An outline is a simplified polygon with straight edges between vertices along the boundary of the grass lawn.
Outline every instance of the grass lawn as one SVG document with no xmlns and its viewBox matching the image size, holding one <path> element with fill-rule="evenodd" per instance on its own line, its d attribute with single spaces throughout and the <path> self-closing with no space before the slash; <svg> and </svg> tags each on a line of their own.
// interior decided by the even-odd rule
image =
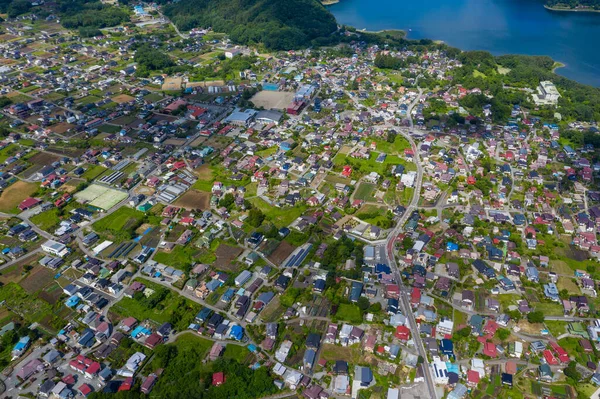
<svg viewBox="0 0 600 399">
<path fill-rule="evenodd" d="M 169 292 L 154 308 L 150 308 L 144 303 L 137 300 L 138 299 L 124 297 L 111 307 L 111 311 L 124 317 L 132 316 L 140 321 L 145 320 L 152 320 L 158 324 L 169 322 L 173 323 L 172 314 L 184 312 L 185 318 L 180 318 L 174 326 L 176 329 L 181 330 L 186 328 L 200 309 L 200 304 L 187 299 L 168 289 L 145 279 L 140 278 L 135 281 L 139 281 L 148 287 L 156 291 L 162 289 Z"/>
<path fill-rule="evenodd" d="M 120 233 L 129 227 L 139 223 L 146 217 L 143 212 L 127 207 L 121 207 L 116 211 L 94 223 L 93 228 L 99 232 L 105 232 Z"/>
<path fill-rule="evenodd" d="M 349 364 L 355 364 L 360 363 L 363 359 L 362 351 L 358 347 L 354 346 L 344 347 L 336 345 L 330 344 L 323 344 L 321 352 L 320 357 L 328 361 L 334 361 L 342 359 L 346 360 Z"/>
<path fill-rule="evenodd" d="M 278 148 L 277 146 L 273 146 L 257 152 L 255 154 L 261 157 L 266 157 L 274 154 L 277 152 Z"/>
<path fill-rule="evenodd" d="M 358 324 L 362 323 L 363 319 L 360 309 L 356 305 L 352 304 L 340 304 L 337 312 L 335 316 L 338 320 L 347 321 L 354 324 Z"/>
<path fill-rule="evenodd" d="M 4 148 L 0 150 L 0 163 L 4 163 L 9 157 L 13 155 L 17 152 L 18 152 L 19 147 L 14 144 L 10 144 Z"/>
<path fill-rule="evenodd" d="M 535 305 L 535 311 L 541 311 L 547 316 L 562 316 L 563 314 L 563 307 L 560 305 L 556 303 L 541 302 L 536 304 Z"/>
<path fill-rule="evenodd" d="M 333 161 L 336 166 L 340 166 L 348 164 L 352 165 L 355 171 L 359 172 L 362 175 L 367 175 L 371 172 L 376 172 L 380 175 L 385 175 L 385 172 L 390 170 L 392 165 L 397 165 L 401 164 L 404 165 L 407 171 L 416 170 L 416 164 L 408 162 L 396 155 L 388 154 L 383 162 L 376 162 L 379 153 L 375 151 L 371 151 L 369 159 L 347 158 L 344 154 L 339 154 L 334 157 Z"/>
<path fill-rule="evenodd" d="M 77 100 L 77 103 L 80 105 L 85 105 L 93 103 L 95 103 L 101 100 L 101 98 L 96 96 L 90 95 L 89 95 Z"/>
<path fill-rule="evenodd" d="M 95 179 L 107 170 L 108 169 L 100 165 L 88 165 L 86 170 L 82 175 L 81 177 L 82 179 L 91 180 Z"/>
<path fill-rule="evenodd" d="M 376 225 L 378 221 L 386 221 L 389 219 L 386 217 L 387 209 L 379 206 L 369 204 L 364 206 L 357 212 L 355 216 L 360 219 L 366 222 L 371 224 Z"/>
<path fill-rule="evenodd" d="M 287 226 L 300 216 L 305 213 L 307 207 L 304 204 L 291 207 L 280 208 L 272 206 L 259 197 L 253 198 L 249 201 L 266 215 L 266 220 L 270 221 L 276 225 L 279 228 Z"/>
<path fill-rule="evenodd" d="M 375 191 L 376 185 L 369 183 L 361 182 L 357 188 L 356 189 L 356 193 L 355 191 L 354 198 L 356 199 L 368 201 L 375 201 L 375 198 L 373 196 L 373 192 Z"/>
<path fill-rule="evenodd" d="M 397 154 L 404 155 L 404 150 L 410 148 L 410 144 L 404 137 L 400 135 L 396 135 L 395 139 L 393 143 L 391 143 L 386 140 L 378 138 L 374 139 L 368 139 L 376 143 L 376 149 L 389 155 L 392 154 Z"/>
<path fill-rule="evenodd" d="M 568 322 L 556 321 L 547 320 L 543 323 L 547 326 L 546 327 L 554 337 L 557 337 L 565 333 L 566 334 Z"/>
<path fill-rule="evenodd" d="M 172 251 L 168 252 L 161 251 L 157 252 L 153 259 L 158 262 L 184 271 L 189 269 L 191 265 L 202 251 L 201 250 L 190 245 L 183 246 L 177 245 Z"/>
<path fill-rule="evenodd" d="M 155 102 L 159 101 L 164 98 L 160 95 L 156 93 L 150 93 L 144 97 L 144 99 L 151 102 Z"/>
<path fill-rule="evenodd" d="M 52 230 L 60 223 L 59 212 L 58 208 L 54 208 L 47 211 L 38 214 L 31 217 L 30 220 L 40 228 L 43 230 L 48 231 Z"/>
<path fill-rule="evenodd" d="M 208 353 L 213 344 L 213 342 L 192 333 L 187 334 L 183 334 L 179 336 L 174 344 L 180 349 L 184 351 L 192 347 L 198 349 L 199 347 L 203 353 Z"/>
<path fill-rule="evenodd" d="M 246 359 L 250 352 L 245 346 L 236 345 L 232 344 L 228 344 L 224 352 L 223 357 L 226 359 L 232 359 L 237 361 L 241 363 Z"/>
<path fill-rule="evenodd" d="M 517 301 L 521 299 L 521 295 L 511 294 L 501 294 L 496 296 L 497 300 L 499 301 L 501 305 L 503 310 L 507 310 L 508 306 L 513 305 L 517 306 Z"/>
<path fill-rule="evenodd" d="M 100 132 L 107 133 L 116 133 L 120 131 L 122 129 L 118 126 L 106 124 L 104 124 L 100 126 L 99 125 L 98 129 Z"/>
</svg>

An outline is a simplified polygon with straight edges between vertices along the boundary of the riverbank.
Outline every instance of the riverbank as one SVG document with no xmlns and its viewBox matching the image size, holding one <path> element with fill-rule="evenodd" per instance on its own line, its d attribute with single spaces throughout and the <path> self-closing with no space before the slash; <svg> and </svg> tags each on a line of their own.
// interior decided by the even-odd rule
<svg viewBox="0 0 600 399">
<path fill-rule="evenodd" d="M 600 13 L 600 10 L 592 9 L 591 8 L 585 9 L 576 9 L 565 7 L 552 7 L 544 4 L 544 8 L 550 11 L 563 12 L 570 12 L 591 13 Z"/>
</svg>

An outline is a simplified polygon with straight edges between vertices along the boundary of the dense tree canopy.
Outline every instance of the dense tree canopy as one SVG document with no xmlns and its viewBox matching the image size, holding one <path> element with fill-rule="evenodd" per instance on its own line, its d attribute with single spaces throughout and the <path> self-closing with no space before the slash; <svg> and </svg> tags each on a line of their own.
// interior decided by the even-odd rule
<svg viewBox="0 0 600 399">
<path fill-rule="evenodd" d="M 335 19 L 318 0 L 183 0 L 176 3 L 166 5 L 164 11 L 180 29 L 187 30 L 197 27 L 211 27 L 216 31 L 228 33 L 233 41 L 244 44 L 256 44 L 261 43 L 269 49 L 286 50 L 307 46 L 315 39 L 331 35 L 337 28 Z"/>
<path fill-rule="evenodd" d="M 106 5 L 96 0 L 62 0 L 58 2 L 58 11 L 61 16 L 61 24 L 65 27 L 71 29 L 78 29 L 83 36 L 90 36 L 97 33 L 99 28 L 111 27 L 121 24 L 129 20 L 129 12 L 125 8 Z"/>
</svg>

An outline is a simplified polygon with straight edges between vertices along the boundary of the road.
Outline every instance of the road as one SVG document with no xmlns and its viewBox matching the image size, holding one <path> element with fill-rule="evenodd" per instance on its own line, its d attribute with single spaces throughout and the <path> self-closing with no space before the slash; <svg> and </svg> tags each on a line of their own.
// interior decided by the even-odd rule
<svg viewBox="0 0 600 399">
<path fill-rule="evenodd" d="M 412 212 L 417 209 L 420 196 L 421 188 L 423 177 L 423 170 L 417 145 L 405 128 L 399 128 L 398 131 L 410 143 L 415 155 L 415 163 L 417 167 L 417 176 L 415 182 L 413 197 L 405 212 L 398 221 L 396 226 L 388 236 L 386 243 L 387 255 L 389 263 L 395 278 L 399 285 L 401 290 L 400 301 L 402 312 L 408 320 L 416 350 L 423 360 L 423 370 L 426 383 L 430 398 L 438 398 L 439 396 L 436 390 L 431 368 L 428 361 L 427 354 L 419 332 L 419 327 L 416 322 L 411 306 L 408 299 L 407 291 L 403 284 L 398 265 L 396 261 L 394 250 L 394 243 L 397 236 L 402 230 L 405 223 Z M 407 113 L 409 120 L 409 125 L 412 129 L 413 124 L 412 117 L 412 110 L 416 104 L 420 101 L 422 95 L 422 91 L 419 87 L 419 93 L 409 107 Z"/>
</svg>

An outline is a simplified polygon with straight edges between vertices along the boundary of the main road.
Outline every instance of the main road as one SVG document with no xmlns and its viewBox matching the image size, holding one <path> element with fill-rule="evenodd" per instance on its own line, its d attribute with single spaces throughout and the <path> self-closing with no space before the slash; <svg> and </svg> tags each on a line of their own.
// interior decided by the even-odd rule
<svg viewBox="0 0 600 399">
<path fill-rule="evenodd" d="M 418 147 L 407 129 L 403 128 L 398 128 L 399 133 L 408 140 L 414 152 L 417 175 L 415 181 L 413 197 L 405 212 L 399 219 L 397 224 L 387 237 L 386 246 L 387 257 L 395 279 L 398 283 L 400 288 L 400 304 L 403 313 L 408 321 L 414 343 L 417 351 L 423 360 L 423 369 L 425 381 L 429 392 L 430 398 L 438 398 L 432 372 L 423 343 L 421 339 L 419 329 L 414 316 L 411 305 L 408 299 L 407 290 L 402 281 L 399 269 L 394 252 L 394 243 L 398 234 L 402 231 L 403 226 L 412 212 L 418 208 L 423 176 L 423 169 L 421 163 Z M 419 88 L 419 94 L 411 104 L 408 109 L 409 127 L 413 128 L 412 115 L 411 115 L 413 107 L 420 101 L 423 91 Z"/>
</svg>

